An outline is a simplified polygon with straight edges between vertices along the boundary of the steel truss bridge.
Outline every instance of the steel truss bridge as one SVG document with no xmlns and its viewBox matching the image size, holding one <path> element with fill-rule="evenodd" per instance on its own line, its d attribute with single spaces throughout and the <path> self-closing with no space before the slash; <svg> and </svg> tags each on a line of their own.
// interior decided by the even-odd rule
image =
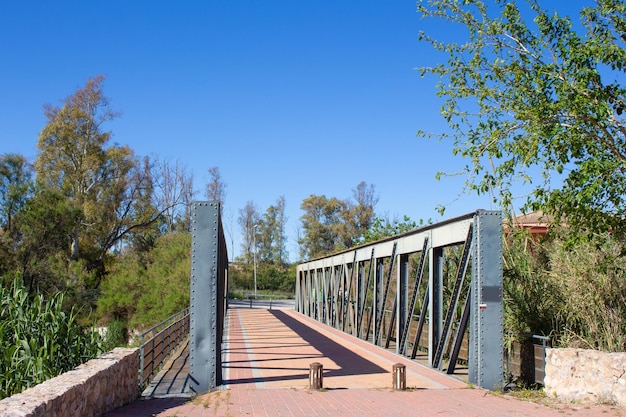
<svg viewBox="0 0 626 417">
<path fill-rule="evenodd" d="M 430 367 L 454 373 L 458 362 L 466 363 L 468 368 L 468 382 L 489 389 L 501 389 L 503 382 L 502 233 L 502 220 L 499 212 L 479 210 L 473 213 L 342 252 L 300 264 L 297 269 L 296 296 L 296 310 L 328 325 L 385 348 L 395 348 L 396 353 L 415 359 L 419 354 L 427 356 L 426 361 Z"/>
<path fill-rule="evenodd" d="M 453 374 L 458 363 L 467 366 L 468 382 L 487 389 L 501 389 L 503 382 L 502 268 L 502 220 L 498 212 L 480 210 L 473 213 L 328 256 L 298 264 L 296 280 L 296 310 L 323 323 L 412 359 L 421 356 L 428 366 Z M 182 317 L 189 322 L 189 371 L 186 384 L 191 393 L 202 394 L 218 387 L 222 382 L 222 342 L 227 308 L 228 280 L 228 259 L 219 204 L 215 202 L 194 202 L 192 209 L 191 290 L 189 314 Z M 175 346 L 170 337 L 162 337 L 162 343 L 149 349 L 153 357 L 165 357 L 162 346 Z M 157 360 L 148 358 L 145 362 L 153 366 L 145 372 L 151 374 Z M 168 325 L 167 329 L 181 326 L 175 324 Z"/>
</svg>

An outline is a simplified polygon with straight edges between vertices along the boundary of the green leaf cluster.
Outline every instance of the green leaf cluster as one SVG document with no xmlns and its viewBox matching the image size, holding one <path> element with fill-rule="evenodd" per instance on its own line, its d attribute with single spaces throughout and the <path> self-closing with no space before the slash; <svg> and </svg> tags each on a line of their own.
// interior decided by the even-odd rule
<svg viewBox="0 0 626 417">
<path fill-rule="evenodd" d="M 466 158 L 467 188 L 481 194 L 488 193 L 509 212 L 517 191 L 527 193 L 525 207 L 551 214 L 557 223 L 566 220 L 570 227 L 580 230 L 626 232 L 623 219 L 626 214 L 626 135 L 625 115 L 626 90 L 622 84 L 626 54 L 624 30 L 626 22 L 626 4 L 616 0 L 596 0 L 594 6 L 580 10 L 580 25 L 576 20 L 542 9 L 537 0 L 520 1 L 498 0 L 489 3 L 477 0 L 422 0 L 417 3 L 421 17 L 445 22 L 440 28 L 448 34 L 458 27 L 464 35 L 456 41 L 439 41 L 434 34 L 422 34 L 421 39 L 448 58 L 446 63 L 421 68 L 421 73 L 433 75 L 439 79 L 438 94 L 445 99 L 441 112 L 450 130 L 439 137 L 452 140 L 454 153 Z"/>
<path fill-rule="evenodd" d="M 68 312 L 63 310 L 63 294 L 46 299 L 40 295 L 31 297 L 19 279 L 15 279 L 11 288 L 0 288 L 0 398 L 10 396 L 69 370 L 101 353 L 103 348 L 103 342 L 97 333 L 80 325 L 77 320 L 77 312 L 73 309 Z"/>
<path fill-rule="evenodd" d="M 391 220 L 387 218 L 379 217 L 374 218 L 373 222 L 370 228 L 364 233 L 362 243 L 373 242 L 384 238 L 393 236 L 407 232 L 417 228 L 426 224 L 430 224 L 432 221 L 424 222 L 421 218 L 419 222 L 411 220 L 406 214 L 401 221 L 396 218 L 396 219 Z"/>
</svg>

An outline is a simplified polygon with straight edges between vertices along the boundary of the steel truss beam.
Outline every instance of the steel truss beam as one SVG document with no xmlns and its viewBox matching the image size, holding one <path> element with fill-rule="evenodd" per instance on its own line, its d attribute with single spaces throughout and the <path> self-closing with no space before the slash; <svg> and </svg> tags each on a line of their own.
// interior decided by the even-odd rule
<svg viewBox="0 0 626 417">
<path fill-rule="evenodd" d="M 470 383 L 489 389 L 500 389 L 503 381 L 502 280 L 502 222 L 500 212 L 480 211 L 355 248 L 327 257 L 311 260 L 297 266 L 296 308 L 299 312 L 363 339 L 370 340 L 383 348 L 394 348 L 396 352 L 415 360 L 419 350 L 427 350 L 428 366 L 453 374 L 464 345 L 468 348 L 467 358 Z M 451 247 L 459 247 L 461 251 L 454 273 L 448 272 Z M 424 330 L 428 330 L 428 343 L 421 342 Z"/>
</svg>

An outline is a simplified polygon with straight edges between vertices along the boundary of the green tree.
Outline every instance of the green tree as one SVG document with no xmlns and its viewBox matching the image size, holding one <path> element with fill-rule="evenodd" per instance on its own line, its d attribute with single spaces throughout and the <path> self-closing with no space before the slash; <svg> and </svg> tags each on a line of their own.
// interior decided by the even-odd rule
<svg viewBox="0 0 626 417">
<path fill-rule="evenodd" d="M 374 218 L 378 197 L 375 192 L 375 186 L 361 181 L 353 191 L 353 199 L 338 200 L 338 198 L 312 195 L 304 200 L 301 205 L 301 209 L 305 212 L 301 217 L 303 235 L 298 239 L 301 259 L 318 257 L 351 247 L 362 242 L 364 235 L 371 226 Z"/>
<path fill-rule="evenodd" d="M 240 227 L 243 237 L 241 245 L 242 254 L 240 256 L 241 261 L 249 264 L 253 264 L 253 259 L 256 254 L 258 248 L 254 245 L 258 245 L 260 241 L 259 236 L 259 231 L 261 222 L 261 218 L 257 208 L 253 201 L 248 201 L 242 209 L 239 209 L 238 223 Z"/>
<path fill-rule="evenodd" d="M 246 206 L 239 210 L 238 222 L 243 236 L 241 248 L 243 253 L 237 258 L 240 262 L 229 270 L 229 284 L 233 290 L 251 290 L 254 286 L 254 270 L 256 266 L 257 286 L 258 290 L 276 290 L 290 287 L 285 276 L 288 272 L 287 252 L 285 248 L 286 236 L 284 231 L 286 219 L 284 212 L 285 208 L 285 200 L 282 195 L 277 200 L 275 205 L 269 206 L 265 213 L 260 214 L 255 204 L 251 201 L 247 202 Z"/>
<path fill-rule="evenodd" d="M 15 217 L 15 229 L 11 237 L 12 241 L 12 250 L 15 257 L 15 272 L 22 276 L 25 284 L 33 295 L 35 291 L 53 293 L 65 290 L 71 277 L 69 275 L 69 237 L 82 217 L 80 211 L 72 207 L 61 194 L 53 190 L 41 189 L 30 199 Z"/>
<path fill-rule="evenodd" d="M 152 260 L 147 269 L 147 282 L 149 286 L 147 293 L 143 296 L 137 307 L 142 315 L 142 325 L 159 322 L 189 306 L 190 302 L 191 250 L 191 234 L 188 232 L 168 233 L 160 238 L 152 254 Z"/>
<path fill-rule="evenodd" d="M 34 184 L 32 178 L 32 168 L 23 156 L 15 154 L 5 154 L 0 157 L 0 276 L 10 276 L 16 270 L 18 263 L 15 251 L 21 240 L 19 231 L 16 227 L 16 218 L 33 193 Z"/>
<path fill-rule="evenodd" d="M 379 198 L 375 191 L 375 185 L 368 185 L 362 180 L 353 191 L 353 200 L 346 201 L 346 208 L 342 216 L 346 224 L 347 228 L 343 244 L 347 247 L 353 246 L 361 241 L 365 233 L 369 230 L 373 223 L 375 212 L 375 207 Z"/>
<path fill-rule="evenodd" d="M 58 190 L 77 208 L 83 213 L 82 223 L 72 232 L 72 258 L 77 259 L 79 255 L 79 246 L 81 235 L 90 238 L 93 245 L 98 238 L 97 233 L 90 232 L 94 229 L 101 233 L 111 228 L 108 224 L 114 216 L 128 184 L 128 176 L 135 164 L 132 152 L 128 147 L 106 146 L 111 134 L 102 130 L 103 124 L 115 118 L 118 114 L 109 107 L 109 101 L 102 93 L 103 76 L 88 79 L 86 86 L 64 100 L 62 108 L 49 105 L 44 106 L 44 112 L 48 122 L 39 135 L 38 147 L 40 152 L 36 161 L 37 180 L 43 187 Z M 110 247 L 110 242 L 102 242 L 104 252 Z"/>
<path fill-rule="evenodd" d="M 328 254 L 344 247 L 340 243 L 344 241 L 346 224 L 342 216 L 345 212 L 347 208 L 347 203 L 334 197 L 328 198 L 325 196 L 312 195 L 302 201 L 301 208 L 305 213 L 301 216 L 302 231 L 304 235 L 298 241 L 300 248 L 300 255 L 301 259 L 314 258 Z"/>
<path fill-rule="evenodd" d="M 286 220 L 285 213 L 285 199 L 282 195 L 277 201 L 275 205 L 271 205 L 264 214 L 260 222 L 259 241 L 258 247 L 259 251 L 259 261 L 281 266 L 287 264 L 286 238 L 285 227 Z"/>
<path fill-rule="evenodd" d="M 97 315 L 105 321 L 122 320 L 135 324 L 142 321 L 136 313 L 139 300 L 148 289 L 148 284 L 146 271 L 148 259 L 137 252 L 131 251 L 116 256 L 115 261 L 110 267 L 100 286 L 100 296 L 97 301 Z"/>
<path fill-rule="evenodd" d="M 262 264 L 259 266 L 258 277 L 258 289 L 264 291 L 279 291 L 291 295 L 295 290 L 295 279 L 296 273 L 294 268 L 286 265 Z"/>
<path fill-rule="evenodd" d="M 179 204 L 181 199 L 165 200 L 155 192 L 153 164 L 147 157 L 141 164 L 128 146 L 108 145 L 111 133 L 103 130 L 104 124 L 117 117 L 118 113 L 112 110 L 108 99 L 102 92 L 103 75 L 88 79 L 85 86 L 66 98 L 61 107 L 48 105 L 43 108 L 48 122 L 39 135 L 38 147 L 40 152 L 35 163 L 38 184 L 42 187 L 57 190 L 68 200 L 70 205 L 82 213 L 81 221 L 71 235 L 71 259 L 91 258 L 92 267 L 101 269 L 107 252 L 118 242 L 128 235 L 151 225 L 160 219 L 170 204 Z"/>
<path fill-rule="evenodd" d="M 478 0 L 419 0 L 418 11 L 423 17 L 437 19 L 446 23 L 437 26 L 442 32 L 435 35 L 422 33 L 420 38 L 448 56 L 447 62 L 421 69 L 421 73 L 434 75 L 440 79 L 438 94 L 446 99 L 441 112 L 450 127 L 449 132 L 440 136 L 453 140 L 454 153 L 467 158 L 468 188 L 479 193 L 493 193 L 494 198 L 508 210 L 513 200 L 512 186 L 520 182 L 530 189 L 525 206 L 552 214 L 557 221 L 564 219 L 573 227 L 625 233 L 626 225 L 622 220 L 626 214 L 626 129 L 624 118 L 626 91 L 620 83 L 624 75 L 626 59 L 626 5 L 621 0 L 596 0 L 594 6 L 580 10 L 581 22 L 542 9 L 537 0 L 528 0 L 520 7 L 516 1 L 495 0 L 490 6 Z M 450 39 L 450 33 L 462 33 L 468 36 L 454 41 L 439 41 L 437 37 Z"/>
<path fill-rule="evenodd" d="M 32 179 L 33 169 L 22 155 L 14 154 L 5 154 L 0 157 L 0 228 L 5 232 L 12 229 L 14 217 L 26 203 L 27 199 L 32 195 L 34 185 Z"/>
</svg>

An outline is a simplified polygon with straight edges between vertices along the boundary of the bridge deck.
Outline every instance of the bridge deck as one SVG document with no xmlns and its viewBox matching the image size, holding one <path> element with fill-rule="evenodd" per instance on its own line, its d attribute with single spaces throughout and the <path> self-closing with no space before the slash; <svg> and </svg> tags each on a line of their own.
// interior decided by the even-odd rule
<svg viewBox="0 0 626 417">
<path fill-rule="evenodd" d="M 259 388 L 290 388 L 299 389 L 308 388 L 310 363 L 317 362 L 323 365 L 323 383 L 325 389 L 348 388 L 392 388 L 392 366 L 399 362 L 406 365 L 406 380 L 408 388 L 458 388 L 465 384 L 380 348 L 319 323 L 290 309 L 248 308 L 246 304 L 231 306 L 227 317 L 228 329 L 223 348 L 223 361 L 224 387 L 250 385 Z M 191 395 L 188 384 L 189 362 L 189 345 L 185 343 L 142 394 L 146 397 L 159 397 Z"/>
<path fill-rule="evenodd" d="M 190 417 L 201 416 L 298 416 L 325 415 L 360 416 L 419 416 L 442 415 L 469 416 L 591 416 L 609 412 L 609 408 L 596 406 L 554 405 L 550 407 L 517 400 L 478 389 L 470 389 L 465 383 L 368 343 L 321 324 L 290 309 L 266 309 L 235 306 L 229 309 L 227 324 L 228 329 L 223 351 L 224 386 L 219 390 L 190 400 L 183 395 L 188 369 L 188 350 L 182 349 L 180 354 L 159 377 L 161 382 L 154 387 L 153 395 L 164 398 L 138 401 L 109 413 L 105 417 L 186 415 Z M 392 391 L 392 365 L 399 362 L 405 364 L 408 390 L 404 392 Z M 313 362 L 323 363 L 323 391 L 308 390 L 309 365 Z M 620 410 L 611 408 L 612 415 L 622 415 Z"/>
<path fill-rule="evenodd" d="M 228 341 L 224 348 L 225 387 L 243 384 L 253 385 L 257 388 L 284 388 L 303 389 L 309 387 L 309 369 L 311 363 L 316 362 L 323 364 L 323 386 L 328 389 L 351 388 L 392 388 L 392 365 L 402 361 L 407 367 L 407 388 L 460 388 L 465 384 L 365 342 L 323 325 L 292 310 L 230 309 Z"/>
</svg>

